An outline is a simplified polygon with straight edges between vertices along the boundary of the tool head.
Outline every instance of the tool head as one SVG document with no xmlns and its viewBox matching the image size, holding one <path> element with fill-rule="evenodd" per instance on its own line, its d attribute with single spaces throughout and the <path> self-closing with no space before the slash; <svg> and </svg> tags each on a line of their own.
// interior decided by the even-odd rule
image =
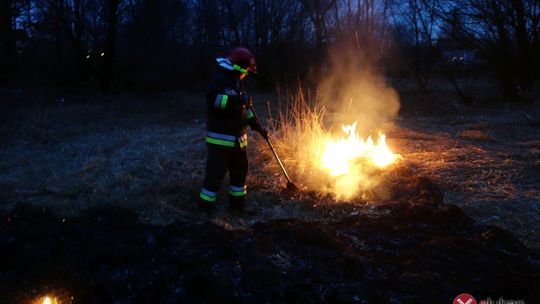
<svg viewBox="0 0 540 304">
<path fill-rule="evenodd" d="M 300 192 L 301 191 L 299 187 L 298 187 L 292 182 L 288 182 L 286 186 L 287 188 L 287 190 L 298 192 Z"/>
</svg>

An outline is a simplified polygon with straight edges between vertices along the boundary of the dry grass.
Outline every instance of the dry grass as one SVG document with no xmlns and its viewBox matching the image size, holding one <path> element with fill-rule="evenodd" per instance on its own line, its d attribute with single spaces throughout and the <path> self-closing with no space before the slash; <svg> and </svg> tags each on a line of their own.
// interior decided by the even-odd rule
<svg viewBox="0 0 540 304">
<path fill-rule="evenodd" d="M 280 101 L 276 109 L 272 109 L 268 102 L 268 119 L 262 123 L 266 125 L 270 133 L 270 139 L 278 154 L 288 171 L 292 179 L 302 184 L 308 183 L 309 175 L 313 174 L 313 167 L 312 160 L 308 157 L 318 153 L 323 147 L 314 146 L 310 143 L 316 142 L 316 139 L 326 136 L 326 132 L 323 128 L 324 108 L 316 106 L 310 106 L 301 89 L 295 94 L 288 94 L 283 105 Z M 264 151 L 264 153 L 251 153 L 255 156 L 254 163 L 259 164 L 258 168 L 262 169 L 266 172 L 273 172 L 275 176 L 281 173 L 278 163 L 274 160 L 274 156 L 268 148 L 266 142 L 261 140 L 257 142 L 256 151 Z M 273 183 L 275 191 L 282 186 L 285 181 L 280 179 L 279 183 Z"/>
<path fill-rule="evenodd" d="M 1 208 L 10 208 L 20 201 L 54 209 L 64 216 L 74 215 L 85 209 L 104 204 L 124 205 L 141 211 L 142 217 L 158 221 L 168 216 L 158 192 L 189 193 L 195 186 L 191 186 L 193 177 L 198 178 L 202 174 L 204 147 L 203 139 L 204 127 L 202 123 L 196 124 L 179 122 L 159 121 L 160 114 L 147 113 L 145 117 L 121 108 L 100 103 L 96 105 L 77 105 L 43 106 L 20 115 L 20 119 L 2 125 L 2 132 L 7 144 L 0 149 L 0 188 L 3 192 Z"/>
<path fill-rule="evenodd" d="M 407 161 L 408 165 L 420 175 L 427 176 L 441 186 L 445 193 L 445 202 L 458 205 L 467 213 L 482 224 L 496 225 L 513 232 L 528 244 L 536 247 L 540 247 L 540 190 L 538 186 L 540 179 L 540 154 L 538 150 L 540 131 L 529 123 L 524 112 L 499 113 L 491 113 L 481 116 L 443 117 L 423 118 L 419 119 L 411 118 L 401 121 L 401 128 L 396 129 L 390 135 L 393 141 Z M 475 134 L 481 129 L 483 136 L 463 136 L 463 134 Z"/>
<path fill-rule="evenodd" d="M 144 107 L 130 106 L 129 110 L 105 104 L 45 106 L 8 113 L 15 119 L 1 121 L 0 130 L 0 208 L 8 209 L 21 202 L 54 209 L 62 216 L 70 216 L 97 205 L 116 205 L 136 210 L 142 221 L 163 224 L 176 220 L 193 221 L 208 221 L 206 217 L 196 212 L 195 199 L 203 177 L 205 157 L 203 108 L 196 116 L 186 120 L 184 107 L 195 112 L 200 109 L 201 96 L 196 96 L 191 103 L 186 101 L 182 107 L 149 111 Z M 480 223 L 498 225 L 512 232 L 530 246 L 540 247 L 540 148 L 538 123 L 530 120 L 531 113 L 503 112 L 441 117 L 408 118 L 399 120 L 396 128 L 388 134 L 389 144 L 405 157 L 405 162 L 393 170 L 377 173 L 384 187 L 373 187 L 371 196 L 387 201 L 407 199 L 393 196 L 391 189 L 410 182 L 417 176 L 428 176 L 444 189 L 445 202 L 456 204 Z M 249 176 L 250 204 L 257 214 L 234 219 L 225 209 L 225 195 L 220 196 L 218 212 L 211 220 L 230 229 L 247 229 L 255 222 L 291 217 L 322 220 L 338 220 L 351 214 L 371 212 L 376 199 L 358 199 L 346 204 L 336 204 L 331 196 L 311 191 L 294 194 L 284 191 L 285 180 L 264 142 L 258 139 L 250 141 L 251 171 Z M 280 108 L 272 108 L 268 118 L 274 143 L 296 182 L 301 183 L 311 174 L 308 164 L 299 162 L 297 156 L 304 148 L 305 134 L 321 134 L 324 122 L 321 110 L 312 111 L 303 95 L 295 95 Z M 460 137 L 466 130 L 481 130 L 482 134 L 493 137 L 494 141 Z"/>
<path fill-rule="evenodd" d="M 284 102 L 278 102 L 276 107 L 272 108 L 269 103 L 267 108 L 268 117 L 265 123 L 270 131 L 270 139 L 293 180 L 304 190 L 329 203 L 344 202 L 361 202 L 379 200 L 383 198 L 374 195 L 373 188 L 382 186 L 382 175 L 393 168 L 378 169 L 360 159 L 350 167 L 351 174 L 337 177 L 330 176 L 326 170 L 321 167 L 321 161 L 328 140 L 344 137 L 344 133 L 335 133 L 333 129 L 341 125 L 340 114 L 328 112 L 325 107 L 311 101 L 300 86 L 295 92 L 288 92 L 284 98 Z M 269 171 L 273 176 L 282 176 L 278 163 L 264 141 L 259 140 L 253 152 L 255 167 L 261 171 L 253 173 L 257 177 L 267 176 Z M 279 191 L 287 181 L 281 177 L 276 184 L 276 179 L 259 181 L 258 184 L 272 185 L 271 191 Z"/>
<path fill-rule="evenodd" d="M 177 112 L 182 121 L 162 117 L 165 112 L 146 112 L 146 108 L 136 109 L 103 104 L 83 105 L 41 106 L 29 111 L 21 109 L 16 120 L 4 122 L 0 127 L 3 140 L 9 143 L 0 147 L 0 209 L 9 209 L 21 202 L 52 209 L 60 216 L 74 216 L 86 209 L 102 205 L 120 206 L 137 211 L 141 221 L 164 224 L 177 220 L 201 222 L 209 220 L 205 215 L 198 212 L 196 206 L 199 188 L 203 180 L 206 151 L 204 140 L 204 108 L 199 106 L 203 97 L 198 95 L 194 102 L 172 110 Z M 250 150 L 252 168 L 249 178 L 250 204 L 258 215 L 239 218 L 232 217 L 226 210 L 226 196 L 223 192 L 219 199 L 217 212 L 210 220 L 224 226 L 243 229 L 256 222 L 274 219 L 295 217 L 309 219 L 337 219 L 356 211 L 356 206 L 344 206 L 340 209 L 316 208 L 313 193 L 296 195 L 282 192 L 284 182 L 273 158 L 261 140 L 251 141 Z M 184 107 L 199 109 L 199 116 L 184 122 Z M 261 168 L 270 165 L 273 174 Z M 264 149 L 267 153 L 255 153 L 257 149 Z M 289 168 L 291 158 L 285 157 Z"/>
</svg>

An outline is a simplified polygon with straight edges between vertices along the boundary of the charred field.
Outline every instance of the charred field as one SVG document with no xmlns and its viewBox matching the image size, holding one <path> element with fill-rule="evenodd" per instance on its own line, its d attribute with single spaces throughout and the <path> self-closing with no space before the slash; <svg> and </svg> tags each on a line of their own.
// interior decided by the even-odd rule
<svg viewBox="0 0 540 304">
<path fill-rule="evenodd" d="M 67 100 L 50 104 L 11 107 L 2 112 L 0 163 L 0 303 L 28 303 L 45 294 L 56 296 L 62 303 L 413 303 L 451 303 L 456 295 L 469 292 L 477 299 L 514 299 L 534 303 L 540 300 L 540 268 L 540 117 L 537 109 L 471 107 L 464 110 L 461 105 L 447 105 L 427 111 L 422 103 L 403 104 L 403 111 L 388 135 L 389 142 L 405 160 L 382 175 L 385 195 L 339 203 L 310 191 L 295 194 L 281 189 L 285 182 L 277 170 L 271 174 L 262 170 L 262 162 L 273 161 L 264 157 L 251 158 L 248 213 L 232 214 L 227 210 L 225 196 L 219 199 L 217 210 L 211 216 L 199 212 L 194 204 L 204 171 L 204 118 L 199 95 L 173 94 L 150 100 L 119 96 L 114 104 L 105 101 L 77 103 Z M 251 155 L 263 146 L 254 138 L 250 143 Z M 262 101 L 273 97 L 258 96 Z"/>
</svg>

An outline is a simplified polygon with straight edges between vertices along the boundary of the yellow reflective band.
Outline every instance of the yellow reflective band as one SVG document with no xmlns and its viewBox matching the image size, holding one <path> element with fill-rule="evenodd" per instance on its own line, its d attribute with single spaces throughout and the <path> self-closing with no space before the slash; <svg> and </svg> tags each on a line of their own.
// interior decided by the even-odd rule
<svg viewBox="0 0 540 304">
<path fill-rule="evenodd" d="M 216 201 L 216 197 L 212 197 L 205 194 L 201 192 L 200 194 L 200 198 L 208 202 L 214 202 Z"/>
<path fill-rule="evenodd" d="M 239 197 L 246 196 L 247 192 L 246 190 L 242 191 L 233 191 L 229 189 L 229 194 L 232 196 Z"/>
<path fill-rule="evenodd" d="M 218 139 L 213 138 L 209 137 L 206 137 L 206 142 L 213 144 L 230 147 L 234 147 L 235 146 L 235 142 Z"/>
<path fill-rule="evenodd" d="M 228 97 L 228 95 L 222 95 L 221 104 L 220 102 L 220 107 L 222 110 L 226 108 Z"/>
</svg>

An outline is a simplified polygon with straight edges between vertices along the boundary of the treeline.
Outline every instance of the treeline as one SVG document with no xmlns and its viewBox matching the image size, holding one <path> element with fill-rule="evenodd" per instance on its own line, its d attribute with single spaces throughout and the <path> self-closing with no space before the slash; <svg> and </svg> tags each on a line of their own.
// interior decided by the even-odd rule
<svg viewBox="0 0 540 304">
<path fill-rule="evenodd" d="M 540 77 L 540 0 L 283 0 L 279 1 L 261 0 L 0 0 L 0 87 L 48 87 L 96 90 L 107 92 L 127 90 L 160 90 L 203 87 L 214 56 L 223 55 L 233 46 L 245 45 L 257 54 L 260 73 L 258 81 L 261 86 L 272 87 L 276 82 L 297 79 L 315 81 L 324 73 L 329 48 L 338 46 L 358 56 L 358 63 L 374 66 L 393 78 L 412 77 L 422 87 L 426 87 L 434 74 L 444 75 L 464 100 L 469 100 L 461 91 L 458 80 L 466 64 L 496 79 L 502 94 L 518 100 L 523 92 L 534 89 Z M 453 52 L 473 54 L 474 59 L 452 56 Z"/>
</svg>

